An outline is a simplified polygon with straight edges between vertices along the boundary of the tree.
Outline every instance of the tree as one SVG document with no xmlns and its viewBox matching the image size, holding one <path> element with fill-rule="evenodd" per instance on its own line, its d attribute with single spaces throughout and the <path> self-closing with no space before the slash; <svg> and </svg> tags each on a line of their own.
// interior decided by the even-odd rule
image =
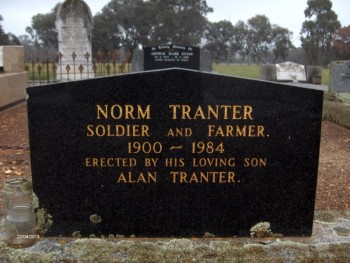
<svg viewBox="0 0 350 263">
<path fill-rule="evenodd" d="M 234 34 L 234 28 L 231 22 L 227 21 L 228 20 L 224 20 L 219 22 L 209 23 L 207 31 L 205 35 L 207 43 L 204 48 L 210 51 L 215 61 L 218 62 L 226 60 L 229 64 L 231 60 L 231 52 L 232 38 Z"/>
<path fill-rule="evenodd" d="M 2 25 L 0 23 L 0 45 L 6 45 L 8 40 L 8 38 L 3 29 Z M 3 18 L 0 14 L 0 22 L 3 21 Z"/>
<path fill-rule="evenodd" d="M 277 25 L 273 25 L 272 28 L 272 52 L 274 56 L 274 60 L 273 63 L 276 63 L 277 58 L 281 58 L 284 60 L 287 58 L 291 49 L 295 48 L 292 43 L 291 38 L 293 34 L 292 32 L 285 28 L 283 28 Z"/>
<path fill-rule="evenodd" d="M 350 24 L 349 26 L 340 28 L 333 34 L 333 45 L 334 57 L 337 59 L 342 60 L 346 60 L 350 59 Z"/>
<path fill-rule="evenodd" d="M 149 0 L 157 11 L 155 25 L 153 32 L 152 39 L 153 44 L 170 44 L 170 43 L 186 45 L 199 45 L 205 31 L 208 22 L 205 16 L 214 10 L 208 6 L 205 0 Z"/>
<path fill-rule="evenodd" d="M 243 50 L 245 46 L 247 38 L 248 31 L 248 27 L 247 26 L 243 21 L 240 20 L 234 25 L 233 30 L 233 35 L 231 40 L 230 47 L 231 58 L 234 59 L 237 53 L 241 53 L 240 55 L 244 57 L 245 56 Z M 250 52 L 249 50 L 248 55 Z"/>
<path fill-rule="evenodd" d="M 111 40 L 114 41 L 119 42 L 118 44 L 126 49 L 134 49 L 137 45 L 137 27 L 135 21 L 135 12 L 137 5 L 141 4 L 143 0 L 111 0 L 102 10 L 101 16 L 105 18 L 100 20 L 101 24 L 97 24 L 94 28 L 94 32 L 97 32 L 102 29 L 102 30 L 109 31 Z M 102 23 L 103 21 L 105 25 L 103 27 Z"/>
<path fill-rule="evenodd" d="M 331 51 L 332 35 L 340 26 L 336 13 L 332 9 L 332 2 L 329 0 L 307 0 L 307 7 L 304 12 L 305 16 L 308 20 L 304 21 L 301 31 L 301 35 L 300 39 L 302 43 L 302 46 L 308 54 L 311 64 L 322 65 L 320 64 L 327 65 L 331 59 Z"/>
<path fill-rule="evenodd" d="M 58 47 L 57 32 L 55 25 L 56 15 L 58 10 L 60 6 L 59 2 L 51 11 L 50 13 L 44 14 L 38 14 L 32 17 L 32 26 L 26 28 L 26 31 L 31 37 L 36 46 L 54 47 L 56 48 Z"/>
<path fill-rule="evenodd" d="M 110 19 L 101 13 L 96 14 L 93 19 L 94 26 L 92 32 L 92 51 L 94 55 L 99 51 L 103 51 L 105 52 L 109 50 L 114 50 L 120 48 L 121 34 L 118 28 L 114 23 L 114 21 Z"/>
<path fill-rule="evenodd" d="M 98 36 L 100 29 L 104 30 L 114 37 L 111 41 L 119 42 L 119 45 L 129 49 L 135 48 L 138 46 L 168 44 L 172 43 L 186 45 L 199 45 L 203 36 L 207 23 L 205 15 L 213 10 L 207 5 L 205 0 L 152 0 L 148 1 L 138 0 L 111 0 L 102 10 L 100 16 L 105 18 L 99 18 L 99 22 L 94 25 L 94 40 L 103 39 Z"/>
<path fill-rule="evenodd" d="M 268 54 L 269 50 L 269 46 L 272 40 L 272 28 L 269 19 L 264 15 L 256 15 L 256 16 L 248 20 L 248 41 L 247 43 L 250 47 L 250 54 L 254 60 L 257 64 L 264 63 L 264 59 Z"/>
<path fill-rule="evenodd" d="M 5 32 L 1 24 L 0 25 L 0 45 L 19 45 L 20 43 L 19 39 L 14 34 L 10 33 L 5 33 Z M 0 14 L 0 22 L 3 21 L 3 18 Z"/>
</svg>

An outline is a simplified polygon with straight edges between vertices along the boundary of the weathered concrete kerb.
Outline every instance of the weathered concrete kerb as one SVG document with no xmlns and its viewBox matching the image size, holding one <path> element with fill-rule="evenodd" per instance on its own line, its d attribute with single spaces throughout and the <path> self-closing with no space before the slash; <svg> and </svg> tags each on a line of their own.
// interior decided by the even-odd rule
<svg viewBox="0 0 350 263">
<path fill-rule="evenodd" d="M 341 263 L 350 262 L 350 211 L 322 211 L 315 214 L 312 238 L 225 238 L 167 239 L 110 238 L 42 238 L 32 247 L 21 249 L 8 248 L 5 243 L 0 240 L 0 262 L 130 262 L 322 262 L 337 262 Z M 0 231 L 4 231 L 2 225 Z"/>
</svg>

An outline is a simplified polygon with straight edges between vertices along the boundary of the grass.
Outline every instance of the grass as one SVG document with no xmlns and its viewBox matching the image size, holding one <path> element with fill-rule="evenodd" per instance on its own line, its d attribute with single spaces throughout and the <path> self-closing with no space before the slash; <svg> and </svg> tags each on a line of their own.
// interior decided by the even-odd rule
<svg viewBox="0 0 350 263">
<path fill-rule="evenodd" d="M 222 74 L 235 76 L 254 79 L 259 79 L 260 77 L 260 69 L 258 65 L 253 64 L 249 65 L 245 64 L 239 65 L 241 64 L 229 64 L 231 65 L 223 64 L 213 64 L 213 70 L 218 73 Z M 329 85 L 329 69 L 323 69 L 322 72 L 322 85 Z"/>
<path fill-rule="evenodd" d="M 33 65 L 31 64 L 26 64 L 27 66 L 26 70 L 28 74 L 28 79 L 34 81 L 38 81 L 40 80 L 44 82 L 48 79 L 47 74 L 47 64 L 41 64 L 37 63 Z M 96 63 L 96 70 L 95 77 L 98 77 L 112 75 L 121 74 L 120 72 L 119 65 L 121 64 L 116 64 L 116 65 L 115 69 L 112 63 Z M 50 81 L 55 80 L 56 78 L 56 74 L 58 73 L 55 74 L 52 68 L 52 64 L 49 64 L 49 77 Z M 126 73 L 131 67 L 131 63 L 130 65 L 126 65 L 124 69 Z M 75 73 L 77 78 L 80 78 L 80 73 L 81 72 L 77 71 Z M 71 69 L 69 73 L 72 78 L 73 78 L 74 73 L 72 69 Z M 107 65 L 109 65 L 110 69 L 109 74 L 107 71 Z M 39 72 L 38 67 L 40 64 L 41 68 L 40 75 Z M 66 73 L 65 68 L 64 66 L 63 68 L 63 72 Z M 58 78 L 60 77 L 59 75 Z"/>
<path fill-rule="evenodd" d="M 327 86 L 329 85 L 329 80 L 330 70 L 328 69 L 322 69 L 322 83 L 320 84 L 324 85 L 328 85 Z"/>
<path fill-rule="evenodd" d="M 246 78 L 259 79 L 259 66 L 242 64 L 243 65 L 235 64 L 229 64 L 231 65 L 223 64 L 213 64 L 213 70 L 218 73 L 222 74 L 235 76 L 242 77 Z"/>
<path fill-rule="evenodd" d="M 28 79 L 31 80 L 47 80 L 47 64 L 40 64 L 41 68 L 40 75 L 38 68 L 39 64 L 34 64 L 34 69 L 32 64 L 27 64 L 27 66 L 26 70 L 28 74 Z M 51 65 L 49 65 L 49 79 L 51 80 L 55 79 L 55 75 L 51 68 Z"/>
<path fill-rule="evenodd" d="M 249 65 L 245 64 L 219 64 L 213 63 L 213 71 L 222 74 L 241 77 L 255 79 L 259 79 L 260 71 L 259 66 L 254 64 Z M 28 64 L 29 68 L 28 69 L 28 80 L 39 80 L 39 76 L 37 68 L 37 63 L 34 67 L 34 75 L 33 72 L 33 66 Z M 95 77 L 103 76 L 109 75 L 108 74 L 105 68 L 107 63 L 102 66 L 102 64 L 96 64 L 97 68 Z M 322 69 L 322 85 L 329 85 L 329 69 Z M 42 71 L 40 77 L 41 80 L 47 80 L 46 64 L 43 64 Z M 117 68 L 115 70 L 112 64 L 110 64 L 110 75 L 120 74 L 119 69 L 119 64 L 117 64 Z M 52 70 L 50 64 L 49 73 L 50 80 L 56 79 Z M 127 65 L 124 70 L 128 73 L 128 67 Z M 80 73 L 76 73 L 78 77 Z M 129 65 L 129 68 L 131 68 L 131 65 Z"/>
</svg>

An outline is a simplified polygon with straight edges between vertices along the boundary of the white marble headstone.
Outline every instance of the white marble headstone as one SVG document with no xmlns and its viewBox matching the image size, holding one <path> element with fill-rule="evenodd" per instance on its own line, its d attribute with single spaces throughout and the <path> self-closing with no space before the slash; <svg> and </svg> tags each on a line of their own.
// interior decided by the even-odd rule
<svg viewBox="0 0 350 263">
<path fill-rule="evenodd" d="M 62 55 L 61 59 L 58 61 L 57 70 L 57 79 L 67 80 L 82 79 L 90 78 L 94 76 L 92 65 L 92 43 L 91 45 L 92 35 L 93 21 L 90 8 L 83 0 L 66 0 L 59 8 L 56 19 L 56 27 L 58 34 L 58 45 L 59 51 Z M 81 64 L 84 67 L 81 75 L 79 68 Z M 66 68 L 68 64 L 70 68 L 69 74 L 67 74 Z M 87 52 L 90 55 L 88 60 L 86 56 Z M 73 59 L 73 53 L 77 56 Z"/>
<path fill-rule="evenodd" d="M 294 82 L 300 81 L 305 82 L 306 80 L 306 76 L 305 69 L 304 65 L 297 64 L 292 62 L 284 62 L 286 63 L 276 64 L 276 73 L 277 81 L 296 81 Z"/>
</svg>

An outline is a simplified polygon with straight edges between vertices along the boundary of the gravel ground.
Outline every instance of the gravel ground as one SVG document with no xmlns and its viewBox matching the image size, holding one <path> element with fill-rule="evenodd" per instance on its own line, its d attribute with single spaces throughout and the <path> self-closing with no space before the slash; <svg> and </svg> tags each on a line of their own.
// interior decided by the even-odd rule
<svg viewBox="0 0 350 263">
<path fill-rule="evenodd" d="M 349 210 L 350 202 L 350 130 L 329 122 L 325 121 L 322 125 L 321 143 L 316 201 L 316 210 Z M 14 108 L 0 112 L 0 189 L 2 189 L 4 180 L 10 177 L 28 175 L 30 174 L 30 162 L 27 119 L 26 104 L 22 104 Z M 0 198 L 0 215 L 2 209 L 1 200 Z"/>
</svg>

